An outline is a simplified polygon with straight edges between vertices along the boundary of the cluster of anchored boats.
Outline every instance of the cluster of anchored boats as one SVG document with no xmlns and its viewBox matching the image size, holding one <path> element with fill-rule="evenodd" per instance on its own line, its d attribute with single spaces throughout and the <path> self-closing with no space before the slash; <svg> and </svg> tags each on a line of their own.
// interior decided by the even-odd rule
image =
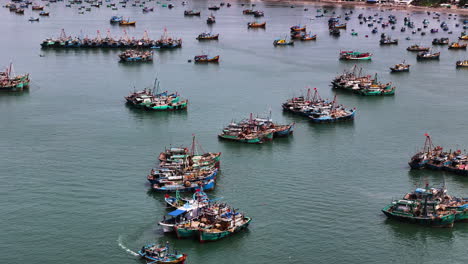
<svg viewBox="0 0 468 264">
<path fill-rule="evenodd" d="M 11 63 L 10 66 L 3 71 L 0 72 L 0 91 L 23 91 L 23 90 L 28 88 L 30 82 L 29 78 L 29 74 L 17 75 L 13 72 L 13 67 Z"/>
<path fill-rule="evenodd" d="M 310 89 L 308 89 L 307 96 L 294 97 L 286 101 L 282 106 L 284 111 L 290 112 L 296 114 L 308 117 L 312 122 L 317 123 L 325 123 L 354 120 L 356 109 L 350 109 L 338 104 L 336 94 L 333 101 L 321 99 L 317 89 L 314 87 L 314 93 L 312 97 Z"/>
<path fill-rule="evenodd" d="M 119 54 L 119 57 L 121 61 L 126 62 L 145 62 L 152 61 L 153 59 L 153 52 L 149 51 L 135 50 L 127 50 Z"/>
<path fill-rule="evenodd" d="M 205 191 L 214 189 L 217 174 L 220 168 L 220 161 L 221 153 L 204 152 L 201 147 L 196 141 L 194 135 L 191 147 L 171 147 L 160 153 L 158 158 L 159 162 L 158 167 L 152 169 L 147 178 L 153 190 L 165 192 L 164 199 L 168 207 L 174 209 L 158 223 L 165 233 L 175 233 L 179 239 L 197 238 L 201 242 L 215 241 L 246 229 L 252 219 L 225 203 L 218 202 L 219 199 L 210 199 Z M 138 252 L 140 256 L 150 261 L 155 261 L 163 257 L 174 262 L 156 262 L 159 263 L 179 263 L 185 261 L 187 254 L 169 253 L 169 243 L 164 246 L 151 244 L 144 247 Z M 181 197 L 180 192 L 193 192 L 190 197 Z M 175 193 L 174 197 L 168 194 Z"/>
<path fill-rule="evenodd" d="M 272 121 L 271 116 L 267 118 L 261 118 L 259 117 L 253 118 L 253 115 L 251 114 L 249 119 L 246 119 L 239 122 L 231 122 L 228 126 L 223 129 L 221 134 L 219 134 L 219 138 L 223 139 L 228 140 L 236 141 L 246 143 L 261 143 L 272 140 L 277 137 L 282 137 L 287 136 L 293 133 L 294 123 L 287 125 L 282 125 L 276 124 Z"/>
<path fill-rule="evenodd" d="M 154 84 L 152 88 L 146 88 L 142 91 L 136 91 L 125 97 L 126 103 L 138 108 L 142 108 L 148 110 L 165 111 L 182 110 L 187 109 L 188 101 L 181 98 L 178 93 L 160 92 L 159 82 L 156 78 Z"/>
<path fill-rule="evenodd" d="M 427 184 L 424 188 L 417 188 L 414 192 L 408 193 L 401 199 L 396 200 L 382 209 L 382 211 L 387 217 L 406 222 L 414 223 L 427 226 L 438 227 L 453 227 L 454 222 L 464 222 L 468 221 L 468 198 L 458 198 L 447 194 L 447 190 L 444 188 L 430 188 Z"/>
<path fill-rule="evenodd" d="M 460 150 L 454 150 L 444 151 L 444 148 L 440 146 L 433 146 L 432 140 L 428 134 L 426 134 L 426 140 L 423 149 L 411 157 L 409 164 L 412 169 L 419 169 L 424 168 L 432 170 L 440 171 L 444 170 L 450 172 L 466 176 L 468 176 L 468 154 L 464 153 Z"/>
<path fill-rule="evenodd" d="M 59 38 L 48 38 L 41 43 L 41 48 L 142 48 L 167 49 L 178 48 L 182 46 L 182 39 L 175 39 L 167 35 L 166 29 L 159 40 L 153 40 L 149 38 L 147 32 L 145 31 L 143 38 L 139 39 L 131 38 L 126 34 L 122 37 L 117 39 L 112 37 L 109 30 L 107 32 L 107 36 L 102 38 L 99 29 L 95 38 L 67 36 L 63 28 Z"/>
<path fill-rule="evenodd" d="M 345 71 L 343 74 L 339 75 L 332 80 L 332 87 L 334 88 L 348 90 L 352 91 L 355 93 L 363 95 L 394 95 L 396 89 L 391 82 L 385 84 L 379 83 L 377 77 L 376 73 L 373 79 L 370 75 L 361 75 L 362 67 L 358 70 L 357 66 L 354 66 L 351 71 Z"/>
</svg>

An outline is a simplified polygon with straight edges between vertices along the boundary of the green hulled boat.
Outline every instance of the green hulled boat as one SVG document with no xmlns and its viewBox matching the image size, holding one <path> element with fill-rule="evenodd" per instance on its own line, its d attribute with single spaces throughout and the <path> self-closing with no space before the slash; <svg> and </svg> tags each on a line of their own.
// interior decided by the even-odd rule
<svg viewBox="0 0 468 264">
<path fill-rule="evenodd" d="M 188 104 L 188 100 L 179 101 L 179 97 L 177 97 L 175 103 L 174 100 L 169 103 L 166 102 L 168 101 L 154 101 L 149 104 L 150 105 L 145 105 L 145 108 L 150 110 L 163 111 L 181 110 L 186 109 Z"/>
<path fill-rule="evenodd" d="M 418 201 L 412 200 L 398 200 L 393 202 L 389 205 L 382 209 L 382 211 L 387 217 L 395 219 L 400 221 L 419 224 L 421 225 L 435 227 L 453 227 L 456 217 L 456 213 L 451 211 L 437 211 L 436 207 L 436 203 L 432 201 L 426 201 L 422 203 Z"/>
<path fill-rule="evenodd" d="M 216 241 L 240 231 L 246 229 L 251 221 L 251 218 L 247 217 L 242 217 L 241 222 L 233 222 L 232 220 L 228 220 L 232 223 L 233 223 L 233 227 L 230 228 L 225 230 L 221 230 L 217 228 L 214 227 L 210 228 L 201 228 L 199 231 L 199 238 L 200 242 Z"/>
<path fill-rule="evenodd" d="M 29 79 L 29 74 L 21 75 L 15 75 L 13 72 L 13 67 L 11 63 L 10 65 L 4 72 L 0 72 L 0 90 L 7 91 L 21 91 L 24 89 L 29 87 L 30 80 Z"/>
<path fill-rule="evenodd" d="M 179 239 L 188 238 L 192 238 L 196 236 L 198 232 L 198 227 L 192 226 L 191 223 L 188 223 L 180 225 L 174 227 L 174 231 L 175 231 L 177 236 Z"/>
</svg>

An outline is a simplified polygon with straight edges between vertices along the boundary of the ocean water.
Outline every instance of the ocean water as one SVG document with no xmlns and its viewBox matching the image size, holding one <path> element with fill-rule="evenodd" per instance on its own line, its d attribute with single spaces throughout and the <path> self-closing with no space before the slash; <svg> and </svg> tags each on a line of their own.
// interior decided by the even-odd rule
<svg viewBox="0 0 468 264">
<path fill-rule="evenodd" d="M 440 46 L 441 61 L 416 62 L 415 54 L 405 51 L 412 44 L 430 45 L 432 38 L 448 36 L 454 41 L 462 29 L 454 26 L 464 18 L 442 14 L 440 23 L 423 12 L 410 14 L 417 28 L 425 18 L 431 20 L 425 36 L 399 31 L 407 12 L 358 7 L 352 8 L 326 7 L 329 15 L 355 11 L 340 38 L 330 37 L 327 27 L 327 17 L 315 18 L 319 6 L 309 5 L 290 8 L 288 4 L 257 2 L 254 8 L 265 11 L 266 29 L 249 30 L 246 25 L 254 17 L 241 14 L 250 2 L 233 2 L 232 7 L 213 12 L 218 21 L 210 27 L 205 22 L 214 1 L 191 1 L 184 8 L 179 1 L 173 1 L 175 8 L 169 9 L 150 1 L 146 6 L 155 6 L 155 12 L 142 13 L 141 7 L 127 7 L 114 11 L 104 6 L 78 15 L 78 5 L 68 9 L 63 1 L 49 6 L 50 17 L 41 17 L 38 23 L 27 22 L 33 12 L 29 9 L 21 16 L 0 8 L 1 27 L 0 60 L 5 67 L 12 60 L 16 73 L 29 72 L 33 81 L 30 90 L 21 94 L 0 94 L 0 180 L 0 244 L 0 263 L 142 263 L 133 253 L 147 243 L 170 241 L 180 251 L 188 254 L 188 263 L 465 263 L 468 225 L 461 223 L 450 229 L 433 229 L 387 220 L 380 210 L 392 200 L 425 183 L 438 184 L 445 182 L 451 194 L 467 197 L 468 179 L 456 175 L 426 171 L 410 171 L 406 162 L 424 142 L 424 132 L 432 135 L 435 144 L 454 149 L 467 149 L 466 123 L 468 71 L 455 68 L 455 61 L 468 58 L 466 51 L 450 51 Z M 152 193 L 145 177 L 164 147 L 190 144 L 193 133 L 206 151 L 222 152 L 221 172 L 215 190 L 210 193 L 253 217 L 249 230 L 214 243 L 201 244 L 194 240 L 180 240 L 162 233 L 156 224 L 167 211 L 164 206 L 163 195 Z M 137 26 L 125 29 L 129 36 L 141 37 L 146 29 L 150 37 L 158 39 L 166 27 L 169 35 L 183 38 L 183 48 L 171 51 L 155 51 L 154 63 L 131 65 L 118 63 L 118 50 L 41 50 L 40 43 L 45 38 L 59 35 L 62 28 L 69 35 L 95 36 L 98 29 L 104 35 L 122 36 L 124 28 L 109 24 L 109 17 L 117 14 L 136 20 Z M 359 63 L 365 73 L 378 75 L 382 82 L 393 82 L 397 89 L 395 97 L 363 97 L 329 88 L 330 80 L 355 64 L 338 61 L 338 51 L 349 49 L 373 52 L 373 61 Z M 281 102 L 304 93 L 306 87 L 317 88 L 323 98 L 332 98 L 336 92 L 340 104 L 357 109 L 356 121 L 348 123 L 316 125 L 303 118 L 281 112 Z M 293 136 L 260 145 L 249 145 L 218 141 L 217 135 L 226 123 L 255 114 L 265 114 L 271 110 L 276 123 L 297 123 Z M 125 106 L 123 97 L 133 90 L 152 85 L 157 76 L 163 89 L 180 93 L 190 101 L 188 111 L 168 113 L 147 112 Z M 296 42 L 293 47 L 273 47 L 273 39 L 289 35 L 289 27 L 299 23 L 307 25 L 309 31 L 318 35 L 317 42 Z M 357 18 L 359 13 L 386 17 L 392 13 L 398 17 L 396 30 L 379 28 L 379 34 L 373 34 L 367 25 L 359 25 Z M 195 65 L 187 61 L 202 53 L 222 56 L 218 65 Z M 412 65 L 410 73 L 390 74 L 389 67 L 404 60 Z M 220 41 L 198 42 L 195 37 L 204 30 L 220 34 Z M 383 32 L 401 40 L 398 46 L 379 46 L 378 41 Z M 453 34 L 427 32 L 443 21 L 447 22 Z M 202 10 L 202 17 L 183 17 L 183 11 L 190 8 Z M 356 37 L 350 35 L 352 28 L 360 34 Z"/>
</svg>

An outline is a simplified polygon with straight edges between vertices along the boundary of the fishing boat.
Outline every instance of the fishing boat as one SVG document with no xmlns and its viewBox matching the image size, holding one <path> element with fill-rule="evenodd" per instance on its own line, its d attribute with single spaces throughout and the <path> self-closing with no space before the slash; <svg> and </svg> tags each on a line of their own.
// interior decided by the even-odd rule
<svg viewBox="0 0 468 264">
<path fill-rule="evenodd" d="M 303 35 L 300 39 L 302 41 L 306 41 L 315 40 L 317 39 L 317 35 L 315 34 L 316 35 L 312 35 L 311 33 L 307 33 Z"/>
<path fill-rule="evenodd" d="M 468 67 L 468 60 L 463 60 L 465 61 L 457 61 L 456 63 L 456 67 Z"/>
<path fill-rule="evenodd" d="M 207 242 L 216 241 L 246 229 L 250 223 L 252 219 L 243 215 L 243 214 L 235 212 L 227 212 L 220 217 L 215 225 L 206 225 L 199 229 L 199 242 Z"/>
<path fill-rule="evenodd" d="M 463 33 L 462 33 L 460 37 L 458 38 L 461 40 L 468 40 L 468 35 Z"/>
<path fill-rule="evenodd" d="M 274 39 L 273 45 L 276 46 L 283 46 L 294 45 L 294 41 L 292 40 L 287 41 L 286 39 L 276 39 L 275 41 Z"/>
<path fill-rule="evenodd" d="M 379 40 L 380 45 L 398 45 L 398 39 L 392 39 L 388 36 L 386 34 L 382 33 L 380 41 Z"/>
<path fill-rule="evenodd" d="M 165 246 L 163 246 L 156 244 L 151 244 L 144 246 L 138 251 L 138 255 L 151 263 L 158 264 L 176 264 L 178 263 L 183 264 L 187 258 L 187 254 L 178 254 L 176 250 L 174 253 L 169 253 L 169 243 L 167 242 Z"/>
<path fill-rule="evenodd" d="M 185 10 L 184 12 L 184 16 L 200 16 L 201 14 L 201 12 L 200 11 L 190 10 Z"/>
<path fill-rule="evenodd" d="M 340 30 L 334 27 L 333 27 L 329 29 L 329 33 L 333 36 L 340 36 L 341 33 Z"/>
<path fill-rule="evenodd" d="M 130 21 L 129 19 L 125 20 L 125 19 L 119 22 L 120 27 L 121 26 L 134 26 L 136 25 L 136 21 Z"/>
<path fill-rule="evenodd" d="M 32 10 L 43 10 L 44 8 L 44 6 L 37 5 L 33 5 L 32 8 Z"/>
<path fill-rule="evenodd" d="M 412 156 L 410 162 L 408 163 L 411 169 L 420 169 L 425 167 L 425 166 L 428 162 L 433 152 L 436 152 L 438 148 L 437 148 L 433 145 L 432 140 L 429 134 L 425 133 L 425 141 L 423 149 Z"/>
<path fill-rule="evenodd" d="M 220 9 L 220 7 L 215 5 L 216 6 L 210 6 L 209 5 L 208 10 L 215 10 L 215 11 Z"/>
<path fill-rule="evenodd" d="M 449 43 L 449 38 L 435 38 L 434 40 L 433 38 L 432 44 L 435 45 L 448 45 Z"/>
<path fill-rule="evenodd" d="M 407 48 L 407 51 L 413 51 L 417 52 L 428 51 L 430 50 L 430 47 L 426 47 L 420 46 L 416 44 L 413 45 Z"/>
<path fill-rule="evenodd" d="M 417 54 L 417 59 L 420 60 L 439 60 L 440 56 L 440 52 L 434 53 L 432 53 L 428 51 L 424 51 Z"/>
<path fill-rule="evenodd" d="M 197 63 L 218 63 L 219 61 L 220 56 L 219 55 L 212 57 L 207 56 L 209 55 L 198 55 L 194 57 L 194 62 Z"/>
<path fill-rule="evenodd" d="M 316 111 L 312 113 L 309 117 L 312 122 L 317 123 L 329 123 L 345 121 L 350 121 L 354 120 L 355 115 L 356 111 L 355 109 L 348 109 L 342 106 L 337 104 L 336 94 L 330 108 L 323 108 Z"/>
<path fill-rule="evenodd" d="M 205 33 L 201 33 L 201 35 L 200 33 L 196 39 L 199 40 L 218 40 L 219 36 L 219 34 Z"/>
<path fill-rule="evenodd" d="M 260 11 L 256 10 L 258 11 L 254 11 L 253 13 L 254 17 L 263 17 L 264 16 L 264 12 Z"/>
<path fill-rule="evenodd" d="M 441 211 L 435 202 L 426 200 L 422 202 L 401 199 L 394 201 L 389 205 L 383 208 L 382 211 L 387 217 L 398 220 L 398 221 L 407 222 L 428 226 L 433 227 L 453 227 L 455 220 L 456 214 L 451 211 Z"/>
<path fill-rule="evenodd" d="M 30 81 L 29 76 L 29 74 L 17 75 L 14 72 L 12 63 L 10 63 L 9 67 L 4 70 L 5 71 L 0 72 L 0 91 L 8 91 L 19 92 L 24 90 L 25 89 L 29 88 Z"/>
<path fill-rule="evenodd" d="M 350 51 L 340 51 L 340 54 L 339 59 L 342 60 L 371 60 L 372 58 L 372 54 L 367 52 L 363 53 L 362 52 Z"/>
<path fill-rule="evenodd" d="M 404 63 L 397 64 L 392 67 L 390 67 L 391 72 L 409 72 L 410 66 L 412 65 L 406 64 L 403 62 Z"/>
<path fill-rule="evenodd" d="M 216 22 L 215 16 L 212 14 L 207 18 L 207 24 L 212 24 Z"/>
<path fill-rule="evenodd" d="M 123 17 L 121 16 L 112 16 L 110 20 L 111 25 L 112 24 L 116 24 L 119 23 L 123 21 Z"/>
<path fill-rule="evenodd" d="M 451 43 L 448 47 L 448 49 L 465 49 L 466 51 L 467 47 L 468 44 L 461 44 L 457 42 L 455 42 Z"/>
<path fill-rule="evenodd" d="M 168 36 L 167 29 L 165 28 L 163 34 L 159 40 L 155 41 L 151 47 L 153 49 L 171 49 L 178 48 L 182 47 L 182 39 L 175 39 L 171 37 Z"/>
<path fill-rule="evenodd" d="M 149 7 L 145 7 L 141 10 L 145 13 L 149 12 L 153 12 L 154 11 L 154 7 L 150 8 Z"/>
<path fill-rule="evenodd" d="M 244 11 L 243 9 L 243 14 L 246 15 L 253 15 L 255 11 L 252 9 L 245 9 Z"/>
<path fill-rule="evenodd" d="M 266 22 L 261 23 L 257 22 L 249 22 L 248 24 L 247 22 L 248 28 L 265 28 L 266 26 Z"/>
<path fill-rule="evenodd" d="M 119 54 L 120 61 L 125 62 L 146 62 L 153 61 L 153 52 L 151 51 L 128 50 L 127 50 Z"/>
<path fill-rule="evenodd" d="M 291 39 L 300 39 L 304 36 L 305 36 L 306 33 L 301 31 L 296 31 L 298 32 L 291 32 Z"/>
<path fill-rule="evenodd" d="M 15 13 L 18 14 L 24 14 L 24 9 L 20 8 L 19 8 L 15 10 Z"/>
<path fill-rule="evenodd" d="M 299 31 L 303 31 L 305 32 L 306 30 L 306 26 L 298 25 L 294 25 L 296 26 L 293 26 L 290 28 L 291 32 Z"/>
<path fill-rule="evenodd" d="M 37 16 L 37 18 L 31 17 L 27 20 L 33 22 L 37 21 L 38 23 L 39 19 Z"/>
<path fill-rule="evenodd" d="M 41 16 L 49 16 L 49 12 L 45 12 L 43 11 L 38 14 Z"/>
</svg>

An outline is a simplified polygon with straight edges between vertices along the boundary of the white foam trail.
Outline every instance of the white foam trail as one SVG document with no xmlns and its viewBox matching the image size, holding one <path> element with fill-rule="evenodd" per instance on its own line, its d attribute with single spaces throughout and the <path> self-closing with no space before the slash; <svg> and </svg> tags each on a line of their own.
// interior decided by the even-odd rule
<svg viewBox="0 0 468 264">
<path fill-rule="evenodd" d="M 117 241 L 119 246 L 123 249 L 130 254 L 134 256 L 138 256 L 140 255 L 130 249 L 126 247 L 125 248 L 125 244 L 124 246 L 122 242 L 122 238 L 123 237 L 119 236 Z"/>
</svg>

